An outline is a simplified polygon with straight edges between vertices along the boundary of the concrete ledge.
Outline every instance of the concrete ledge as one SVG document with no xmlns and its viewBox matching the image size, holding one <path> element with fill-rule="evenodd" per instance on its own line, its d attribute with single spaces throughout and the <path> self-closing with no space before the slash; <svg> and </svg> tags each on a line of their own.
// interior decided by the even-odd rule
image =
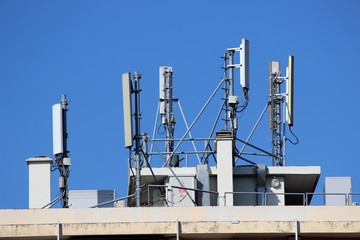
<svg viewBox="0 0 360 240">
<path fill-rule="evenodd" d="M 91 237 L 112 236 L 149 236 L 174 237 L 178 234 L 185 238 L 204 238 L 259 237 L 265 238 L 270 237 L 283 237 L 294 236 L 297 225 L 300 236 L 305 237 L 360 237 L 360 206 L 313 206 L 298 206 L 268 207 L 178 207 L 168 208 L 164 207 L 138 208 L 68 209 L 48 209 L 0 210 L 0 238 L 43 239 L 52 239 L 60 234 L 64 240 L 75 236 Z"/>
<path fill-rule="evenodd" d="M 0 225 L 0 238 L 53 238 L 58 235 L 64 238 L 80 236 L 86 237 L 117 236 L 125 235 L 132 236 L 144 236 L 148 235 L 171 236 L 176 236 L 178 231 L 179 235 L 190 238 L 209 237 L 227 238 L 232 237 L 284 237 L 294 235 L 296 230 L 294 221 L 269 222 L 257 222 L 249 221 L 236 223 L 232 222 L 165 222 L 121 223 L 75 223 L 59 224 L 41 224 L 4 225 Z M 338 222 L 328 221 L 326 222 L 299 222 L 299 235 L 305 237 L 343 236 L 352 237 L 360 237 L 360 222 L 354 222 L 340 221 Z M 179 228 L 177 228 L 176 224 L 179 224 Z"/>
</svg>

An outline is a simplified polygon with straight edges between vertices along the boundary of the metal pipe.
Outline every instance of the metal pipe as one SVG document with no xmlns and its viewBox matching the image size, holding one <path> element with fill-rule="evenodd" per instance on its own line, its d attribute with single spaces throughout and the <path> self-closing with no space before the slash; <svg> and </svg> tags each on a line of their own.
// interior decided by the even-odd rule
<svg viewBox="0 0 360 240">
<path fill-rule="evenodd" d="M 141 117 L 140 106 L 140 90 L 141 92 L 140 85 L 141 73 L 139 72 L 135 72 L 134 76 L 135 88 L 135 139 L 136 144 L 135 147 L 135 157 L 136 165 L 135 163 L 136 173 L 136 187 L 135 191 L 136 207 L 140 207 L 141 203 L 141 174 L 140 157 L 140 153 L 141 149 L 140 142 L 141 137 L 140 134 L 140 121 Z"/>
<path fill-rule="evenodd" d="M 298 229 L 299 231 L 298 226 L 299 223 L 296 218 L 294 222 L 295 224 L 295 240 L 298 240 Z"/>
<path fill-rule="evenodd" d="M 155 120 L 153 132 L 152 137 L 153 140 L 155 137 L 156 131 L 156 127 L 158 122 L 158 118 L 159 114 L 158 115 L 160 108 L 160 101 L 158 104 Z M 153 143 L 151 143 L 150 150 L 151 153 L 153 149 Z M 151 162 L 151 156 L 149 159 L 149 165 Z"/>
<path fill-rule="evenodd" d="M 227 67 L 230 69 L 229 74 L 229 81 L 230 85 L 229 92 L 229 96 L 234 96 L 234 63 L 234 50 L 229 50 L 228 53 L 229 59 L 229 63 Z"/>
<path fill-rule="evenodd" d="M 237 140 L 245 144 L 250 146 L 251 147 L 255 148 L 255 149 L 267 154 L 270 156 L 276 157 L 274 156 L 276 155 L 271 154 L 271 153 L 264 150 L 253 145 L 242 140 L 237 138 Z"/>
<path fill-rule="evenodd" d="M 131 194 L 133 195 L 130 195 L 123 197 L 112 200 L 98 204 L 90 207 L 90 208 L 94 208 L 102 206 L 108 204 L 120 201 L 126 199 L 130 198 L 135 196 L 135 194 Z"/>
<path fill-rule="evenodd" d="M 184 138 L 186 139 L 175 138 L 172 140 L 177 141 L 199 141 L 210 140 L 214 140 L 217 138 L 213 138 L 209 137 L 210 138 Z M 151 139 L 150 141 L 155 142 L 159 142 L 167 140 L 165 139 Z"/>
<path fill-rule="evenodd" d="M 214 153 L 214 151 L 180 151 L 178 152 L 174 152 L 174 154 L 192 154 L 207 153 Z M 146 153 L 151 156 L 152 155 L 164 155 L 172 153 L 173 152 L 149 152 L 151 153 Z"/>
<path fill-rule="evenodd" d="M 268 107 L 268 105 L 267 103 L 261 114 L 250 133 L 245 142 L 248 143 L 248 142 L 252 136 L 259 124 L 266 111 Z M 243 152 L 247 144 L 244 144 L 241 150 L 240 151 L 239 155 L 241 155 Z M 236 160 L 235 163 L 236 164 L 238 160 Z"/>
<path fill-rule="evenodd" d="M 223 78 L 221 78 L 225 81 L 224 84 L 224 98 L 223 96 L 224 103 L 221 109 L 221 110 L 224 110 L 224 116 L 225 126 L 225 130 L 227 130 L 229 129 L 228 122 L 229 124 L 228 107 L 228 101 L 229 89 L 228 72 L 228 68 L 227 64 L 228 60 L 228 52 L 225 52 L 223 57 L 224 61 L 224 63 L 223 67 L 224 71 Z M 224 107 L 225 105 L 225 109 L 222 109 Z"/>
<path fill-rule="evenodd" d="M 227 100 L 224 100 L 220 108 L 214 123 L 210 133 L 209 136 L 209 138 L 207 139 L 206 140 L 204 151 L 205 150 L 207 149 L 209 145 L 209 141 L 208 140 L 215 140 L 215 138 L 211 138 L 211 136 L 212 136 L 214 132 L 218 122 L 220 118 L 220 116 L 224 106 L 225 106 L 225 101 Z M 202 155 L 201 157 L 202 159 L 204 155 Z"/>
<path fill-rule="evenodd" d="M 216 93 L 219 89 L 224 81 L 225 80 L 221 80 L 220 82 L 205 104 L 198 114 L 189 127 L 183 136 L 180 141 L 175 147 L 173 151 L 173 153 L 178 149 L 180 145 L 197 121 L 208 105 L 211 101 L 213 97 L 214 97 Z M 173 154 L 171 154 L 167 160 L 166 163 L 166 165 L 168 161 L 169 162 Z"/>
<path fill-rule="evenodd" d="M 183 110 L 180 103 L 180 100 L 178 100 L 178 105 L 182 116 L 186 127 L 187 129 L 189 128 L 188 125 L 187 121 L 184 114 Z M 189 130 L 189 135 L 191 139 L 192 140 L 190 140 L 194 149 L 194 151 L 197 152 L 196 146 L 195 145 L 194 140 L 192 136 L 190 131 Z M 197 159 L 198 159 L 198 163 L 201 164 L 201 160 L 198 154 L 196 153 Z"/>
<path fill-rule="evenodd" d="M 57 240 L 60 240 L 61 239 L 62 231 L 62 226 L 58 221 L 57 226 Z"/>
<path fill-rule="evenodd" d="M 179 240 L 180 238 L 180 223 L 178 219 L 176 221 L 176 239 Z"/>
</svg>

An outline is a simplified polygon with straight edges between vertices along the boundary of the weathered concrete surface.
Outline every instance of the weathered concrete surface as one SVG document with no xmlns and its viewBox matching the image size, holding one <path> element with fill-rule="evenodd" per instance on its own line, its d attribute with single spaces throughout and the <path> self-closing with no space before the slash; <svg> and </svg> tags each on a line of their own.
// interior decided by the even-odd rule
<svg viewBox="0 0 360 240">
<path fill-rule="evenodd" d="M 308 206 L 276 206 L 268 207 L 264 206 L 252 207 L 241 207 L 178 207 L 168 208 L 164 207 L 138 208 L 67 209 L 39 209 L 17 210 L 0 210 L 0 238 L 32 238 L 55 239 L 58 235 L 63 239 L 78 236 L 88 237 L 93 236 L 145 236 L 156 235 L 164 237 L 176 237 L 177 233 L 183 238 L 210 238 L 255 237 L 276 237 L 281 239 L 295 235 L 297 219 L 299 235 L 304 239 L 308 237 L 360 237 L 360 206 L 320 206 L 316 207 Z"/>
</svg>

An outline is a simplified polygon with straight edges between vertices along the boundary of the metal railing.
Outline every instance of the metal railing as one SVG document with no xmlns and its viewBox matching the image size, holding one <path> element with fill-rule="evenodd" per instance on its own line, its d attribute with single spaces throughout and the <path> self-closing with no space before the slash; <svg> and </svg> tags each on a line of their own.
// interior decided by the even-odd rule
<svg viewBox="0 0 360 240">
<path fill-rule="evenodd" d="M 318 192 L 315 192 L 311 193 L 306 193 L 306 205 L 309 205 L 309 196 L 311 196 L 320 195 L 325 197 L 326 196 L 344 196 L 344 205 L 348 205 L 348 194 L 346 193 L 330 193 Z M 325 205 L 325 202 L 322 204 Z"/>
<path fill-rule="evenodd" d="M 304 206 L 306 205 L 306 200 L 307 198 L 305 193 L 280 193 L 266 192 L 265 195 L 265 206 L 268 206 L 267 202 L 268 198 L 268 196 L 274 195 L 276 196 L 280 195 L 287 196 L 302 196 L 303 207 Z M 284 204 L 285 206 L 285 203 Z"/>
<path fill-rule="evenodd" d="M 135 195 L 136 194 L 131 194 L 133 195 L 130 195 L 123 197 L 112 200 L 98 204 L 90 207 L 91 208 L 95 208 L 103 206 L 109 204 L 117 202 L 123 200 L 134 197 Z"/>
<path fill-rule="evenodd" d="M 227 195 L 231 195 L 229 194 L 236 195 L 253 195 L 257 196 L 260 195 L 262 200 L 262 204 L 260 205 L 264 205 L 265 198 L 265 194 L 261 192 L 225 192 L 224 197 L 224 204 L 226 207 L 226 199 Z M 256 205 L 258 204 L 254 204 L 252 205 Z"/>
<path fill-rule="evenodd" d="M 279 206 L 275 204 L 269 204 L 269 200 L 271 199 L 271 196 L 296 196 L 301 197 L 302 201 L 302 206 L 310 206 L 310 199 L 314 196 L 318 195 L 325 196 L 343 196 L 344 200 L 343 204 L 344 206 L 357 205 L 357 202 L 353 202 L 352 199 L 353 196 L 360 196 L 360 192 L 348 193 L 330 193 L 318 192 L 296 193 L 284 193 L 264 192 L 266 193 L 260 192 L 224 192 L 224 206 L 226 206 L 226 199 L 228 195 L 254 195 L 257 197 L 261 197 L 261 204 L 259 205 L 257 200 L 254 201 L 254 204 L 250 204 L 242 205 L 240 206 Z M 210 191 L 199 189 L 183 187 L 179 186 L 159 185 L 148 185 L 148 206 L 151 206 L 153 204 L 150 201 L 151 188 L 168 188 L 168 191 L 172 191 L 173 188 L 178 189 L 183 189 L 191 191 L 200 192 L 219 195 L 219 193 L 215 191 Z M 170 201 L 173 202 L 173 194 L 170 194 L 171 198 Z M 314 205 L 325 205 L 324 199 L 323 202 L 319 204 Z M 285 201 L 284 204 L 285 206 Z"/>
<path fill-rule="evenodd" d="M 191 188 L 183 187 L 179 186 L 175 186 L 171 185 L 172 186 L 166 185 L 148 185 L 148 206 L 151 206 L 153 203 L 150 204 L 150 195 L 152 191 L 150 191 L 150 188 L 168 188 L 168 191 L 172 191 L 173 188 L 178 189 L 182 189 L 190 191 L 201 192 L 205 193 L 214 194 L 218 195 L 220 193 L 213 191 L 206 190 Z M 170 194 L 171 196 L 170 202 L 173 203 L 173 194 Z M 166 199 L 163 200 L 167 201 Z"/>
</svg>

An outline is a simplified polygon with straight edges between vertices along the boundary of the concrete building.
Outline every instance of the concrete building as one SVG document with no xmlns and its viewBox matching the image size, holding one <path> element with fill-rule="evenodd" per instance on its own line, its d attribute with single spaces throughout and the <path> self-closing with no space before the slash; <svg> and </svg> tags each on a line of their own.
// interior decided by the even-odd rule
<svg viewBox="0 0 360 240">
<path fill-rule="evenodd" d="M 351 178 L 327 178 L 324 193 L 314 193 L 321 173 L 320 166 L 286 166 L 285 150 L 286 136 L 282 128 L 287 124 L 292 127 L 293 81 L 293 56 L 289 56 L 289 65 L 286 78 L 281 76 L 280 62 L 274 61 L 270 63 L 270 99 L 267 106 L 270 110 L 270 129 L 272 133 L 272 152 L 263 150 L 249 143 L 236 137 L 238 127 L 236 114 L 242 112 L 247 107 L 249 85 L 248 72 L 248 54 L 249 42 L 244 38 L 239 48 L 229 48 L 224 55 L 224 76 L 214 93 L 224 84 L 223 104 L 220 110 L 225 111 L 225 130 L 218 130 L 214 138 L 215 127 L 209 137 L 199 139 L 205 148 L 197 152 L 190 130 L 194 124 L 186 125 L 186 132 L 181 139 L 175 139 L 174 132 L 176 120 L 172 105 L 179 101 L 172 95 L 172 66 L 160 67 L 160 95 L 159 114 L 166 138 L 161 140 L 152 138 L 152 142 L 163 141 L 166 149 L 154 152 L 146 146 L 150 139 L 148 135 L 140 131 L 141 114 L 139 101 L 141 73 L 135 72 L 133 88 L 130 73 L 123 74 L 125 147 L 129 148 L 134 166 L 128 169 L 128 196 L 116 199 L 114 191 L 68 191 L 68 180 L 71 165 L 66 148 L 66 97 L 62 97 L 62 104 L 54 105 L 57 110 L 55 122 L 58 127 L 54 131 L 58 137 L 54 154 L 60 173 L 59 187 L 61 194 L 59 198 L 50 203 L 50 158 L 31 158 L 27 160 L 29 167 L 29 209 L 18 209 L 0 210 L 0 239 L 24 240 L 29 239 L 177 239 L 260 239 L 279 240 L 344 239 L 349 238 L 360 239 L 360 207 L 352 203 Z M 245 145 L 253 147 L 262 153 L 249 153 L 250 156 L 264 156 L 272 160 L 272 165 L 268 166 L 250 161 L 242 155 Z M 239 97 L 234 95 L 234 68 L 240 68 L 241 82 L 245 103 L 239 106 Z M 323 194 L 326 205 L 311 205 L 315 194 Z M 179 150 L 180 144 L 186 140 L 193 144 L 194 151 Z M 160 158 L 162 166 L 156 166 L 148 159 L 156 154 Z M 190 154 L 197 155 L 196 163 L 189 167 L 187 160 Z M 287 80 L 288 93 L 280 93 L 280 85 Z M 59 200 L 63 200 L 63 208 L 52 209 L 53 204 Z M 240 65 L 234 62 L 234 53 L 240 53 Z M 237 140 L 244 144 L 241 150 L 236 149 Z M 209 155 L 214 159 L 214 165 L 209 165 Z M 244 160 L 247 165 L 236 164 L 239 159 Z M 180 163 L 181 159 L 186 159 L 186 164 Z M 135 116 L 135 128 L 131 127 Z M 134 115 L 132 109 L 132 105 L 136 106 Z M 285 111 L 288 117 L 281 117 Z"/>
</svg>

